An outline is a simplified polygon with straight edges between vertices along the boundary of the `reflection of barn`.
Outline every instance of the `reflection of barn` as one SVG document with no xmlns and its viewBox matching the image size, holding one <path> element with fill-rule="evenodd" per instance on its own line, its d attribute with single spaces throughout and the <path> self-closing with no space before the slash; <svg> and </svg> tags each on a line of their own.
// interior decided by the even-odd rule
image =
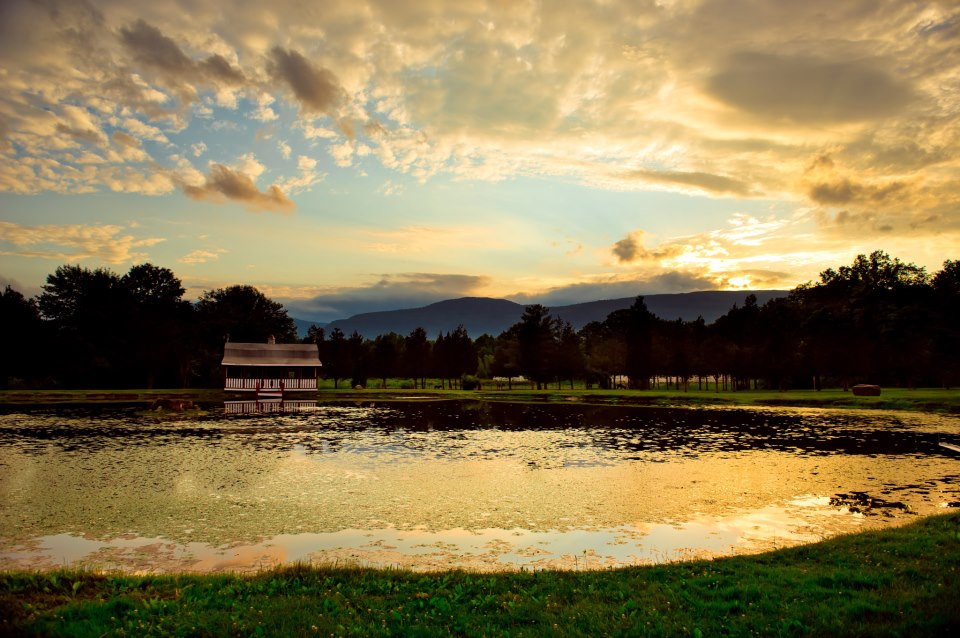
<svg viewBox="0 0 960 638">
<path fill-rule="evenodd" d="M 261 414 L 272 413 L 294 413 L 317 408 L 317 400 L 289 400 L 272 398 L 261 400 L 224 401 L 224 414 L 233 415 Z"/>
<path fill-rule="evenodd" d="M 245 392 L 255 392 L 257 396 L 282 397 L 291 392 L 316 392 L 318 371 L 320 363 L 317 344 L 277 344 L 271 339 L 267 344 L 226 342 L 222 363 L 225 375 L 224 389 L 228 391 Z"/>
</svg>

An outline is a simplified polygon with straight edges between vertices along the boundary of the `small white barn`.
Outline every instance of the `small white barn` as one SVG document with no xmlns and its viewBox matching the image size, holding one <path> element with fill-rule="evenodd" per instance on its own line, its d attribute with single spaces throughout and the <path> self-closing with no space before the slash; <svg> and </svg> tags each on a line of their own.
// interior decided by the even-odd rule
<svg viewBox="0 0 960 638">
<path fill-rule="evenodd" d="M 321 366 L 317 344 L 277 344 L 272 339 L 267 343 L 248 343 L 226 342 L 222 362 L 225 377 L 224 390 L 234 392 L 254 392 L 259 396 L 283 397 L 292 392 L 316 392 L 318 373 Z"/>
</svg>

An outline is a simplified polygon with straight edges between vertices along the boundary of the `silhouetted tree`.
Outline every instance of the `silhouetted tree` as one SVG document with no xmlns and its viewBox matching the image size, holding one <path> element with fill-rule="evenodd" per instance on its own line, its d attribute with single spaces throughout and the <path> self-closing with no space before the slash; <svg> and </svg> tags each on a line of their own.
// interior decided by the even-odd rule
<svg viewBox="0 0 960 638">
<path fill-rule="evenodd" d="M 327 367 L 330 363 L 327 361 L 328 349 L 328 342 L 326 338 L 326 329 L 315 324 L 308 327 L 306 336 L 303 339 L 303 343 L 316 345 L 321 366 L 320 373 L 325 379 L 327 375 Z"/>
<path fill-rule="evenodd" d="M 516 334 L 518 346 L 520 373 L 535 381 L 539 390 L 553 376 L 550 366 L 554 358 L 556 321 L 549 313 L 547 308 L 539 304 L 527 306 L 520 320 Z"/>
<path fill-rule="evenodd" d="M 326 330 L 322 327 L 315 324 L 308 327 L 307 333 L 303 340 L 304 343 L 318 345 L 318 349 L 322 351 L 326 341 Z"/>
<path fill-rule="evenodd" d="M 931 363 L 938 371 L 939 383 L 945 387 L 955 386 L 960 380 L 960 318 L 960 260 L 947 260 L 940 271 L 936 273 L 932 279 L 933 295 L 931 302 L 934 308 L 933 331 L 933 348 L 935 355 Z"/>
<path fill-rule="evenodd" d="M 585 375 L 586 363 L 583 347 L 580 337 L 569 322 L 564 322 L 560 328 L 557 340 L 554 368 L 556 372 L 559 387 L 561 379 L 569 380 L 570 388 L 573 389 L 575 378 L 581 378 Z"/>
<path fill-rule="evenodd" d="M 611 325 L 617 322 L 609 316 L 602 322 L 596 321 L 588 323 L 580 330 L 580 335 L 583 340 L 587 366 L 586 377 L 588 384 L 597 383 L 602 388 L 609 388 L 611 376 L 625 374 L 626 366 L 626 344 L 624 335 L 613 329 Z"/>
<path fill-rule="evenodd" d="M 476 373 L 478 360 L 476 350 L 472 341 L 463 325 L 459 325 L 455 331 L 447 335 L 444 354 L 445 362 L 444 366 L 448 378 L 453 383 L 461 383 L 464 375 Z"/>
<path fill-rule="evenodd" d="M 698 380 L 698 389 L 703 389 L 703 381 L 708 373 L 704 365 L 704 343 L 707 338 L 707 326 L 702 316 L 698 316 L 696 320 L 688 323 L 686 327 L 688 336 L 688 342 L 691 349 L 691 372 L 697 376 Z"/>
<path fill-rule="evenodd" d="M 356 332 L 348 339 L 336 328 L 327 339 L 323 329 L 311 328 L 306 339 L 319 345 L 323 372 L 337 384 L 345 377 L 363 385 L 372 370 L 384 380 L 394 374 L 408 375 L 424 385 L 428 369 L 451 384 L 478 369 L 497 376 L 525 375 L 542 387 L 549 381 L 574 380 L 578 375 L 607 386 L 612 375 L 627 374 L 633 387 L 647 388 L 652 377 L 665 376 L 685 385 L 693 374 L 713 376 L 717 388 L 769 387 L 821 387 L 825 383 L 877 382 L 912 387 L 926 382 L 951 386 L 960 378 L 960 261 L 948 260 L 932 278 L 921 268 L 878 251 L 856 257 L 851 265 L 822 271 L 819 281 L 798 286 L 785 297 L 759 306 L 752 294 L 708 327 L 704 322 L 665 321 L 651 314 L 640 296 L 628 309 L 619 310 L 575 333 L 569 324 L 560 325 L 542 305 L 528 306 L 518 322 L 495 339 L 485 335 L 473 343 L 462 326 L 452 333 L 440 334 L 432 348 L 425 331 L 419 328 L 405 338 L 389 333 L 369 342 Z M 121 277 L 108 270 L 63 265 L 50 275 L 35 303 L 7 286 L 2 296 L 0 316 L 12 337 L 0 365 L 0 385 L 34 380 L 82 387 L 179 382 L 184 385 L 194 377 L 219 385 L 223 340 L 263 342 L 272 334 L 280 343 L 297 341 L 295 327 L 283 307 L 248 285 L 205 292 L 195 307 L 183 300 L 183 286 L 171 270 L 142 263 Z M 29 363 L 37 361 L 38 342 L 49 347 L 42 357 L 44 369 L 30 369 Z"/>
<path fill-rule="evenodd" d="M 660 321 L 655 324 L 654 335 L 652 348 L 655 376 L 675 377 L 677 390 L 682 387 L 686 392 L 688 388 L 688 382 L 693 370 L 694 360 L 693 346 L 691 341 L 690 328 L 680 318 L 672 322 Z"/>
<path fill-rule="evenodd" d="M 715 321 L 712 327 L 712 331 L 732 345 L 728 350 L 728 356 L 732 356 L 725 364 L 726 371 L 732 376 L 733 389 L 749 389 L 750 381 L 756 379 L 758 367 L 757 341 L 759 334 L 760 309 L 755 295 L 751 294 L 746 297 L 743 307 L 734 304 L 729 312 Z"/>
<path fill-rule="evenodd" d="M 520 324 L 514 324 L 496 338 L 493 357 L 490 368 L 492 375 L 505 377 L 509 380 L 520 374 L 520 352 L 518 334 Z M 508 387 L 512 389 L 512 381 L 508 381 Z"/>
<path fill-rule="evenodd" d="M 415 388 L 419 379 L 420 388 L 425 388 L 426 377 L 430 369 L 431 357 L 431 345 L 428 339 L 426 331 L 419 326 L 411 332 L 404 340 L 403 357 L 403 373 L 413 379 Z"/>
<path fill-rule="evenodd" d="M 297 343 L 295 323 L 288 315 L 282 304 L 271 300 L 254 287 L 246 285 L 237 285 L 205 292 L 196 306 L 207 335 L 215 335 L 220 344 L 228 337 L 232 342 L 265 343 L 271 337 L 275 338 L 277 343 Z"/>
<path fill-rule="evenodd" d="M 78 266 L 64 265 L 48 276 L 38 301 L 42 317 L 50 322 L 53 332 L 54 359 L 52 363 L 57 377 L 67 384 L 77 387 L 94 387 L 106 385 L 126 385 L 126 381 L 118 371 L 118 362 L 128 347 L 124 340 L 130 327 L 125 323 L 124 296 L 119 284 L 119 277 L 109 270 L 100 268 L 92 270 Z"/>
<path fill-rule="evenodd" d="M 381 388 L 386 388 L 387 378 L 396 376 L 400 369 L 404 338 L 393 332 L 377 336 L 373 343 L 372 360 L 372 368 L 381 379 Z"/>
<path fill-rule="evenodd" d="M 281 304 L 273 301 L 252 286 L 237 285 L 204 292 L 196 307 L 200 324 L 201 355 L 207 384 L 217 384 L 220 380 L 220 362 L 223 352 L 223 344 L 227 341 L 250 343 L 266 343 L 271 336 L 279 343 L 298 343 L 295 325 Z"/>
<path fill-rule="evenodd" d="M 434 376 L 440 379 L 442 387 L 446 388 L 446 380 L 448 377 L 447 363 L 448 365 L 447 342 L 442 330 L 433 343 L 431 351 L 431 369 Z"/>
<path fill-rule="evenodd" d="M 321 353 L 322 369 L 326 378 L 333 378 L 335 390 L 339 388 L 339 381 L 351 373 L 352 365 L 346 337 L 339 327 L 335 327 L 332 331 L 324 349 Z"/>
<path fill-rule="evenodd" d="M 157 375 L 167 386 L 175 380 L 182 386 L 188 385 L 192 361 L 197 347 L 192 306 L 182 298 L 185 291 L 180 281 L 171 270 L 147 263 L 133 266 L 120 280 L 119 284 L 126 297 L 124 303 L 129 362 L 127 367 L 133 377 L 145 379 L 146 388 L 153 388 Z"/>
<path fill-rule="evenodd" d="M 474 340 L 474 346 L 476 350 L 478 362 L 477 371 L 477 375 L 482 378 L 489 378 L 493 376 L 493 364 L 495 356 L 497 343 L 497 339 L 489 334 L 482 334 Z"/>
<path fill-rule="evenodd" d="M 42 366 L 46 366 L 49 360 L 49 354 L 38 307 L 35 300 L 25 298 L 23 294 L 7 285 L 0 299 L 0 322 L 4 327 L 2 354 L 0 358 L 0 387 L 8 387 L 13 384 L 35 381 L 43 374 Z"/>
<path fill-rule="evenodd" d="M 656 318 L 648 309 L 641 295 L 628 309 L 611 314 L 607 321 L 613 321 L 612 329 L 623 336 L 625 344 L 625 370 L 630 379 L 631 387 L 642 389 L 649 389 L 650 379 L 653 373 L 654 365 L 652 358 L 652 339 Z"/>
<path fill-rule="evenodd" d="M 799 330 L 801 321 L 798 310 L 790 297 L 769 300 L 761 309 L 759 318 L 757 339 L 758 347 L 756 354 L 758 362 L 758 371 L 764 376 L 767 389 L 786 390 L 796 378 L 800 377 L 802 368 L 799 356 L 801 345 Z"/>
<path fill-rule="evenodd" d="M 817 284 L 798 287 L 790 296 L 798 302 L 807 321 L 801 330 L 808 360 L 818 369 L 824 368 L 839 376 L 844 389 L 859 381 L 893 380 L 897 375 L 897 358 L 908 353 L 917 360 L 922 360 L 926 349 L 921 343 L 906 337 L 911 325 L 922 319 L 922 312 L 917 312 L 929 280 L 923 268 L 902 262 L 881 251 L 875 251 L 868 256 L 858 254 L 852 265 L 823 271 Z"/>
<path fill-rule="evenodd" d="M 477 358 L 475 349 L 464 327 L 460 325 L 454 332 L 445 334 L 440 333 L 433 345 L 433 368 L 435 375 L 441 379 L 441 384 L 445 386 L 448 384 L 451 389 L 455 388 L 459 380 L 466 374 L 476 372 Z"/>
<path fill-rule="evenodd" d="M 352 365 L 351 382 L 351 387 L 366 387 L 369 375 L 370 363 L 370 351 L 369 342 L 355 330 L 347 340 L 347 350 L 349 354 L 349 360 Z"/>
</svg>

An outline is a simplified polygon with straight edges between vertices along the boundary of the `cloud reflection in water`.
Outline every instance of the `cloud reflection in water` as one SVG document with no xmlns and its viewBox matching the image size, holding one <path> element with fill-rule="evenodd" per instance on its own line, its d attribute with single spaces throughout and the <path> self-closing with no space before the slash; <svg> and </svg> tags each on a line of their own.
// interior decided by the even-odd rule
<svg viewBox="0 0 960 638">
<path fill-rule="evenodd" d="M 683 410 L 573 406 L 520 406 L 445 402 L 390 406 L 323 406 L 298 414 L 258 414 L 169 421 L 143 418 L 134 410 L 10 413 L 0 419 L 0 567 L 59 566 L 65 563 L 163 571 L 252 569 L 295 560 L 401 566 L 416 568 L 596 567 L 755 551 L 802 542 L 939 511 L 941 504 L 960 501 L 957 461 L 942 454 L 936 439 L 960 434 L 960 418 L 899 413 L 849 413 L 818 410 Z M 866 494 L 852 505 L 840 496 Z"/>
</svg>

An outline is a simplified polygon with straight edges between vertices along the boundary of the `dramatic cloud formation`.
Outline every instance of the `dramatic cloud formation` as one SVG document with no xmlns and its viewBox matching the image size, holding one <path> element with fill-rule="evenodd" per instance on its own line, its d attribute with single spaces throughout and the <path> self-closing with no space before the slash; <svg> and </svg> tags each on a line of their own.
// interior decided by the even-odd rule
<svg viewBox="0 0 960 638">
<path fill-rule="evenodd" d="M 184 54 L 172 39 L 166 37 L 156 28 L 149 25 L 142 20 L 138 20 L 133 26 L 121 28 L 120 32 L 123 43 L 132 53 L 134 58 L 137 62 L 179 75 L 186 75 L 194 69 L 194 62 Z"/>
<path fill-rule="evenodd" d="M 179 87 L 182 100 L 191 101 L 194 91 L 180 83 L 185 82 L 208 81 L 214 84 L 221 83 L 229 86 L 243 84 L 245 80 L 244 73 L 233 67 L 222 55 L 215 53 L 200 61 L 196 61 L 187 56 L 172 39 L 162 34 L 160 30 L 141 19 L 131 25 L 120 29 L 121 40 L 132 56 L 134 62 L 142 66 L 156 70 L 174 87 Z"/>
<path fill-rule="evenodd" d="M 960 246 L 960 62 L 955 51 L 960 32 L 960 12 L 952 0 L 835 2 L 560 0 L 556 3 L 351 0 L 192 3 L 136 0 L 16 0 L 0 3 L 0 219 L 18 227 L 124 228 L 141 221 L 144 237 L 166 237 L 164 244 L 126 244 L 114 254 L 89 247 L 5 241 L 4 275 L 27 283 L 43 278 L 29 253 L 89 255 L 89 261 L 160 256 L 188 267 L 197 281 L 220 281 L 255 272 L 263 284 L 301 299 L 315 290 L 361 290 L 390 299 L 405 275 L 393 275 L 390 286 L 371 286 L 368 273 L 467 273 L 489 283 L 473 290 L 487 294 L 592 294 L 629 287 L 795 285 L 862 252 L 880 249 L 932 269 Z M 249 210 L 298 214 L 264 220 L 223 202 L 240 203 Z M 197 237 L 217 234 L 217 252 Z"/>
<path fill-rule="evenodd" d="M 898 114 L 916 98 L 909 85 L 892 77 L 886 70 L 891 64 L 886 60 L 860 60 L 840 61 L 799 56 L 786 56 L 757 52 L 735 52 L 728 57 L 708 80 L 707 91 L 730 105 L 750 114 L 789 124 L 817 124 L 871 120 Z"/>
</svg>

